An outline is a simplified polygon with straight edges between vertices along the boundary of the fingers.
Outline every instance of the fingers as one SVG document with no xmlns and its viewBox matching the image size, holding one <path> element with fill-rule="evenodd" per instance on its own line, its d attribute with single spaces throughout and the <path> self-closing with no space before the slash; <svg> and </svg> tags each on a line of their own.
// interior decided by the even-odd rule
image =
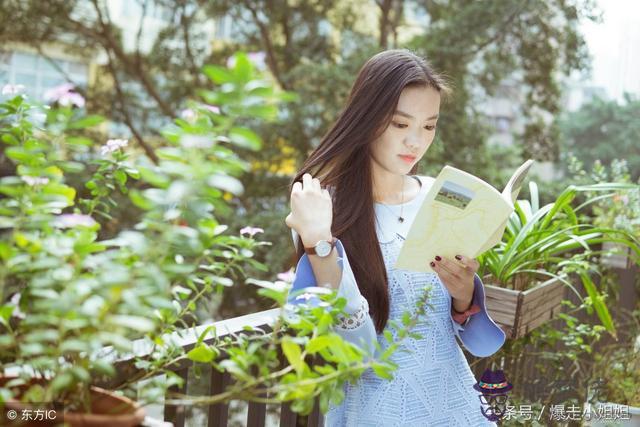
<svg viewBox="0 0 640 427">
<path fill-rule="evenodd" d="M 302 178 L 303 180 L 303 189 L 307 189 L 309 190 L 313 189 L 319 191 L 317 192 L 322 192 L 322 189 L 319 178 L 313 178 L 310 173 L 305 173 Z"/>
<path fill-rule="evenodd" d="M 438 257 L 432 261 L 434 270 L 438 272 L 442 271 L 446 271 L 452 276 L 459 279 L 464 279 L 470 275 L 475 274 L 479 267 L 479 262 L 474 259 L 458 255 L 459 259 L 451 259 L 444 257 Z"/>
<path fill-rule="evenodd" d="M 439 275 L 442 271 L 456 280 L 460 280 L 465 274 L 464 268 L 450 260 L 439 256 L 440 260 L 435 259 L 433 262 L 435 264 L 434 269 Z"/>
<path fill-rule="evenodd" d="M 311 188 L 312 186 L 312 178 L 310 174 L 306 173 L 305 173 L 302 178 L 303 180 L 303 190 L 307 190 Z"/>
<path fill-rule="evenodd" d="M 449 284 L 457 283 L 460 280 L 458 276 L 453 275 L 450 271 L 444 268 L 440 265 L 436 264 L 433 268 L 435 272 L 436 272 L 440 279 L 447 288 L 449 288 Z"/>
<path fill-rule="evenodd" d="M 471 258 L 461 255 L 456 255 L 455 259 L 456 257 L 457 262 L 468 268 L 475 273 L 479 269 L 480 263 L 475 258 Z"/>
</svg>

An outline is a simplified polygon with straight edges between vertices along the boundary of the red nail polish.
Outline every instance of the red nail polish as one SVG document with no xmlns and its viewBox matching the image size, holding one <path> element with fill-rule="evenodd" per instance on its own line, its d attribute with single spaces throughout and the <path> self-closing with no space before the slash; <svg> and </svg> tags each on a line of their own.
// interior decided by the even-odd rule
<svg viewBox="0 0 640 427">
<path fill-rule="evenodd" d="M 462 259 L 460 255 L 455 255 L 455 258 L 459 260 L 461 260 Z"/>
<path fill-rule="evenodd" d="M 441 257 L 436 255 L 435 257 L 436 261 L 440 261 L 441 259 Z"/>
<path fill-rule="evenodd" d="M 430 262 L 430 266 L 432 267 L 435 267 L 435 263 L 433 262 L 434 261 Z"/>
</svg>

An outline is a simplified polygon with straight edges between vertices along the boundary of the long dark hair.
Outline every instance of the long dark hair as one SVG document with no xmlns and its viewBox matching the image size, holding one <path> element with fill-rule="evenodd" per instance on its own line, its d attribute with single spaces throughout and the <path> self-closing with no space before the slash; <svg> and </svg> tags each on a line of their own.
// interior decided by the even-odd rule
<svg viewBox="0 0 640 427">
<path fill-rule="evenodd" d="M 385 50 L 370 58 L 360 69 L 345 106 L 335 123 L 307 159 L 290 184 L 289 195 L 295 182 L 302 181 L 302 176 L 307 173 L 320 180 L 322 188 L 328 188 L 332 195 L 333 211 L 332 235 L 341 240 L 361 293 L 367 299 L 377 332 L 381 333 L 386 325 L 389 315 L 388 280 L 375 229 L 375 222 L 371 167 L 370 145 L 389 125 L 403 89 L 409 86 L 421 86 L 432 87 L 442 94 L 449 91 L 442 77 L 435 73 L 424 59 L 407 50 Z M 304 252 L 301 239 L 298 240 L 296 259 L 300 258 Z M 417 163 L 410 171 L 411 176 L 417 173 Z"/>
</svg>

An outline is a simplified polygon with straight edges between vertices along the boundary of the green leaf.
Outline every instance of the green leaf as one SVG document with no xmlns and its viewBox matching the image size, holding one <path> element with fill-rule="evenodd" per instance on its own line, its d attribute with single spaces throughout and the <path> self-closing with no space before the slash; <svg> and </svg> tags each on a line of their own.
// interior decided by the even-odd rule
<svg viewBox="0 0 640 427">
<path fill-rule="evenodd" d="M 63 372 L 55 377 L 50 384 L 50 388 L 54 395 L 59 393 L 59 392 L 68 388 L 74 383 L 74 379 L 70 372 Z"/>
<path fill-rule="evenodd" d="M 203 70 L 204 74 L 211 79 L 214 83 L 219 84 L 229 83 L 235 81 L 234 75 L 225 68 L 219 66 L 213 65 L 204 65 Z"/>
<path fill-rule="evenodd" d="M 115 376 L 116 372 L 114 367 L 110 364 L 102 360 L 94 360 L 91 364 L 91 369 L 99 374 L 105 375 L 111 377 Z"/>
<path fill-rule="evenodd" d="M 68 124 L 67 129 L 82 129 L 95 126 L 105 121 L 105 118 L 99 115 L 91 115 L 84 117 L 74 121 Z"/>
<path fill-rule="evenodd" d="M 234 73 L 238 81 L 243 82 L 248 82 L 250 79 L 253 72 L 253 65 L 246 54 L 241 52 L 235 54 L 235 60 Z"/>
<path fill-rule="evenodd" d="M 282 350 L 288 361 L 291 366 L 295 369 L 298 374 L 302 374 L 304 367 L 304 362 L 302 359 L 302 355 L 301 350 L 298 344 L 294 342 L 290 337 L 284 337 L 281 343 Z"/>
<path fill-rule="evenodd" d="M 207 363 L 212 361 L 217 356 L 217 352 L 211 347 L 205 344 L 200 344 L 191 350 L 187 353 L 187 357 L 191 360 L 196 362 Z"/>
<path fill-rule="evenodd" d="M 11 305 L 3 305 L 1 306 L 0 307 L 0 323 L 5 324 L 3 325 L 8 325 L 9 318 L 10 318 L 15 308 L 15 306 Z"/>
<path fill-rule="evenodd" d="M 579 272 L 582 282 L 590 298 L 598 316 L 604 327 L 615 337 L 617 334 L 609 311 L 595 285 L 589 276 L 586 272 Z"/>
<path fill-rule="evenodd" d="M 410 324 L 411 320 L 411 314 L 409 311 L 405 311 L 403 314 L 402 318 L 402 322 L 404 326 L 408 326 Z"/>
<path fill-rule="evenodd" d="M 229 133 L 229 137 L 232 143 L 241 147 L 256 151 L 261 148 L 262 144 L 260 137 L 250 129 L 241 127 L 233 127 Z"/>
<path fill-rule="evenodd" d="M 384 379 L 391 380 L 393 379 L 393 375 L 389 372 L 389 368 L 383 365 L 379 364 L 375 364 L 371 367 L 375 373 L 375 374 Z"/>
<path fill-rule="evenodd" d="M 330 314 L 326 312 L 324 312 L 321 317 L 318 323 L 317 330 L 319 334 L 323 334 L 328 330 L 331 325 L 332 321 L 332 318 Z"/>
<path fill-rule="evenodd" d="M 331 341 L 329 337 L 325 336 L 318 336 L 311 339 L 306 346 L 306 351 L 311 354 L 314 354 L 330 345 Z"/>
<path fill-rule="evenodd" d="M 126 184 L 127 180 L 127 174 L 122 170 L 119 169 L 114 172 L 114 178 L 123 186 Z"/>
<path fill-rule="evenodd" d="M 144 317 L 139 316 L 127 315 L 112 315 L 109 319 L 111 323 L 117 325 L 125 327 L 143 332 L 148 332 L 154 329 L 154 322 Z"/>
</svg>

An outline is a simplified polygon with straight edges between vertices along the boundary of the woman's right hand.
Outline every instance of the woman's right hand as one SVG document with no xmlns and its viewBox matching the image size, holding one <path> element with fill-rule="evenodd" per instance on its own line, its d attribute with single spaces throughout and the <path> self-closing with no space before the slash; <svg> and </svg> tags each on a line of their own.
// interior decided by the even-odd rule
<svg viewBox="0 0 640 427">
<path fill-rule="evenodd" d="M 302 183 L 296 181 L 293 185 L 290 199 L 291 201 L 291 213 L 286 217 L 285 222 L 288 227 L 294 229 L 300 236 L 305 247 L 309 247 L 315 245 L 318 240 L 331 238 L 331 231 L 333 210 L 331 197 L 329 191 L 321 188 L 319 179 L 313 178 L 309 173 L 305 173 L 302 178 Z"/>
</svg>

